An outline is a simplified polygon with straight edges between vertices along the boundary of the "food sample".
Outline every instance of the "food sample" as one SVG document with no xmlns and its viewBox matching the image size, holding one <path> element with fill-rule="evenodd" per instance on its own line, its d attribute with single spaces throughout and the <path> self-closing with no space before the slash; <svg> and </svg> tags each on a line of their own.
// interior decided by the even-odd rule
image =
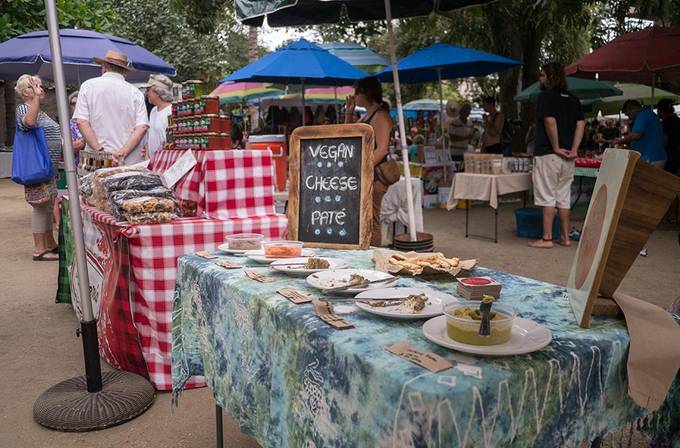
<svg viewBox="0 0 680 448">
<path fill-rule="evenodd" d="M 445 308 L 445 312 L 447 323 L 447 333 L 448 337 L 456 341 L 472 345 L 496 345 L 506 343 L 510 338 L 514 316 L 514 312 L 511 308 L 500 305 L 495 306 L 496 311 L 489 312 L 490 322 L 490 336 L 481 336 L 479 332 L 482 319 L 482 313 L 478 306 L 468 304 L 455 304 Z"/>
<path fill-rule="evenodd" d="M 236 234 L 227 236 L 225 239 L 230 250 L 256 250 L 261 248 L 261 243 L 264 238 L 263 234 L 250 234 L 244 233 L 242 234 Z"/>
<path fill-rule="evenodd" d="M 355 286 L 362 285 L 369 282 L 369 280 L 362 276 L 357 274 L 351 274 L 349 278 L 345 281 L 345 285 L 348 286 Z"/>
<path fill-rule="evenodd" d="M 384 300 L 373 300 L 366 303 L 372 307 L 384 307 L 397 306 L 396 311 L 413 314 L 418 314 L 423 311 L 428 302 L 428 298 L 425 294 L 422 293 L 418 294 L 412 294 L 402 301 L 388 302 Z"/>
<path fill-rule="evenodd" d="M 146 196 L 124 200 L 119 205 L 123 213 L 132 214 L 152 213 L 161 212 L 173 212 L 175 209 L 175 202 L 170 199 Z"/>
<path fill-rule="evenodd" d="M 458 267 L 460 261 L 459 258 L 447 258 L 441 253 L 436 253 L 428 255 L 421 255 L 410 257 L 397 253 L 390 255 L 389 263 L 393 265 L 399 266 L 403 269 L 407 270 L 411 275 L 420 275 L 427 266 L 435 270 L 446 271 Z"/>
<path fill-rule="evenodd" d="M 303 266 L 304 269 L 327 269 L 330 267 L 330 263 L 326 260 L 318 258 L 310 257 L 307 261 Z"/>
<path fill-rule="evenodd" d="M 166 223 L 171 222 L 178 217 L 174 213 L 166 212 L 160 212 L 158 213 L 153 213 L 133 214 L 129 215 L 125 214 L 123 216 L 130 224 L 135 225 L 155 224 Z"/>
<path fill-rule="evenodd" d="M 273 241 L 269 242 L 261 243 L 266 257 L 271 258 L 285 258 L 300 257 L 302 254 L 302 249 L 303 243 L 296 241 Z"/>
</svg>

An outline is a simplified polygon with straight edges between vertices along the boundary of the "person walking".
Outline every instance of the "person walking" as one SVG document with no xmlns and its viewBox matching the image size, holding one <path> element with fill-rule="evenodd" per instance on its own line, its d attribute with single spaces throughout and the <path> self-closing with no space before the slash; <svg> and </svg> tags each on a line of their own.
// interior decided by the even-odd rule
<svg viewBox="0 0 680 448">
<path fill-rule="evenodd" d="M 32 214 L 31 225 L 34 242 L 33 261 L 58 261 L 57 248 L 53 233 L 53 209 L 57 191 L 56 184 L 58 175 L 57 167 L 61 157 L 62 148 L 61 141 L 61 133 L 59 124 L 42 111 L 40 106 L 45 97 L 40 77 L 25 74 L 20 76 L 16 83 L 15 91 L 24 101 L 16 107 L 16 120 L 18 132 L 27 132 L 35 128 L 43 128 L 50 160 L 55 171 L 55 178 L 39 184 L 25 185 L 25 199 L 32 207 Z"/>
<path fill-rule="evenodd" d="M 368 77 L 358 80 L 355 86 L 355 94 L 347 97 L 346 108 L 346 123 L 353 123 L 355 109 L 357 105 L 366 109 L 366 113 L 358 122 L 369 124 L 373 128 L 375 136 L 375 148 L 373 152 L 374 171 L 373 188 L 373 209 L 371 245 L 378 247 L 382 245 L 381 223 L 380 218 L 382 200 L 389 186 L 388 181 L 378 174 L 379 166 L 388 160 L 389 147 L 393 123 L 389 113 L 389 109 L 383 99 L 381 83 L 374 77 Z"/>
<path fill-rule="evenodd" d="M 143 161 L 142 150 L 143 140 L 149 126 L 143 93 L 125 80 L 125 76 L 134 69 L 130 67 L 127 56 L 122 53 L 110 50 L 103 58 L 96 57 L 92 59 L 102 66 L 102 76 L 84 81 L 81 87 L 74 116 L 86 144 L 86 148 L 91 151 L 105 151 L 113 155 L 114 159 L 125 164 L 133 164 Z"/>
<path fill-rule="evenodd" d="M 505 123 L 505 118 L 503 113 L 496 109 L 496 103 L 495 98 L 491 96 L 487 96 L 482 99 L 482 107 L 486 113 L 483 124 L 484 132 L 482 136 L 482 153 L 503 154 L 502 141 L 503 130 Z"/>
<path fill-rule="evenodd" d="M 544 65 L 539 77 L 542 91 L 537 100 L 536 115 L 535 164 L 532 177 L 533 177 L 535 204 L 542 207 L 543 234 L 541 239 L 528 244 L 534 248 L 553 248 L 552 227 L 556 208 L 558 209 L 561 227 L 560 245 L 570 246 L 569 232 L 571 186 L 575 169 L 575 159 L 584 134 L 585 121 L 579 100 L 568 92 L 563 66 L 555 61 Z"/>
<path fill-rule="evenodd" d="M 166 131 L 168 124 L 168 119 L 171 114 L 173 97 L 172 92 L 173 83 L 167 76 L 158 74 L 159 75 L 150 75 L 148 82 L 148 87 L 146 92 L 146 96 L 150 104 L 154 106 L 151 111 L 149 117 L 149 126 L 147 140 L 143 150 L 143 157 L 150 160 L 158 150 L 162 149 L 166 141 Z"/>
</svg>

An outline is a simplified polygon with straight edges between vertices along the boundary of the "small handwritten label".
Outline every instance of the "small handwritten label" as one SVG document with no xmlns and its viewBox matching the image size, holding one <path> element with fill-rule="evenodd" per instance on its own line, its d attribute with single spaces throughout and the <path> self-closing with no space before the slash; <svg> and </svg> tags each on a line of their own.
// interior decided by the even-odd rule
<svg viewBox="0 0 680 448">
<path fill-rule="evenodd" d="M 309 303 L 313 300 L 311 296 L 302 293 L 295 290 L 291 288 L 284 288 L 276 292 L 290 301 L 295 304 L 300 304 Z"/>
<path fill-rule="evenodd" d="M 388 351 L 402 358 L 418 365 L 432 372 L 437 373 L 452 368 L 453 364 L 436 354 L 419 350 L 413 347 L 407 341 L 401 341 L 386 348 Z"/>
<path fill-rule="evenodd" d="M 313 300 L 312 302 L 314 306 L 315 312 L 320 319 L 333 327 L 340 330 L 352 328 L 354 327 L 353 324 L 338 316 L 334 312 L 332 306 L 329 302 L 317 300 Z"/>
<path fill-rule="evenodd" d="M 195 253 L 197 254 L 196 255 L 203 258 L 208 259 L 214 259 L 218 257 L 206 251 L 200 251 Z"/>
<path fill-rule="evenodd" d="M 457 364 L 456 369 L 460 371 L 465 375 L 474 377 L 478 379 L 482 379 L 482 370 L 480 367 L 466 364 Z"/>
<path fill-rule="evenodd" d="M 257 281 L 261 283 L 267 283 L 275 281 L 272 277 L 264 275 L 253 270 L 245 270 L 245 275 L 249 278 L 253 280 Z"/>
<path fill-rule="evenodd" d="M 226 269 L 238 269 L 242 267 L 242 266 L 239 265 L 228 261 L 219 261 L 221 262 L 217 262 L 216 265 Z"/>
</svg>

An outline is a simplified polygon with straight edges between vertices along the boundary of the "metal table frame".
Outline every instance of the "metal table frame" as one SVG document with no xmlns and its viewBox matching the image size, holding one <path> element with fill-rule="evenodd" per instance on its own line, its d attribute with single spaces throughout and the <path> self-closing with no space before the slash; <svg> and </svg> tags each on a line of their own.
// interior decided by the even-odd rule
<svg viewBox="0 0 680 448">
<path fill-rule="evenodd" d="M 494 234 L 493 238 L 484 235 L 474 234 L 469 234 L 469 211 L 471 207 L 473 200 L 466 200 L 467 202 L 465 209 L 465 237 L 467 238 L 471 236 L 483 239 L 493 240 L 495 244 L 498 243 L 498 209 L 501 204 L 499 203 L 497 208 L 494 209 Z M 527 190 L 522 191 L 523 199 L 523 206 L 525 209 L 527 202 Z M 518 192 L 508 193 L 508 194 L 499 196 L 499 198 L 513 194 L 515 194 Z"/>
</svg>

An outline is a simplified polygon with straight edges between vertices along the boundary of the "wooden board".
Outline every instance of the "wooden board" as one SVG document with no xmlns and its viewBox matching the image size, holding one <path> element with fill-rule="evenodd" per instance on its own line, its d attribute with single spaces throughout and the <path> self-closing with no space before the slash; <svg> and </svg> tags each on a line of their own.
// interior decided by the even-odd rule
<svg viewBox="0 0 680 448">
<path fill-rule="evenodd" d="M 588 327 L 592 314 L 611 314 L 612 310 L 605 306 L 608 302 L 597 297 L 611 298 L 614 294 L 651 234 L 659 223 L 676 194 L 680 191 L 680 179 L 639 159 L 639 152 L 608 148 L 605 153 L 593 193 L 567 285 L 572 309 L 581 327 Z"/>
<path fill-rule="evenodd" d="M 365 249 L 369 247 L 371 236 L 374 134 L 371 126 L 364 124 L 346 124 L 340 125 L 309 126 L 298 128 L 292 133 L 290 140 L 289 179 L 288 235 L 292 239 L 304 241 L 308 247 L 348 249 L 357 248 Z"/>
</svg>

